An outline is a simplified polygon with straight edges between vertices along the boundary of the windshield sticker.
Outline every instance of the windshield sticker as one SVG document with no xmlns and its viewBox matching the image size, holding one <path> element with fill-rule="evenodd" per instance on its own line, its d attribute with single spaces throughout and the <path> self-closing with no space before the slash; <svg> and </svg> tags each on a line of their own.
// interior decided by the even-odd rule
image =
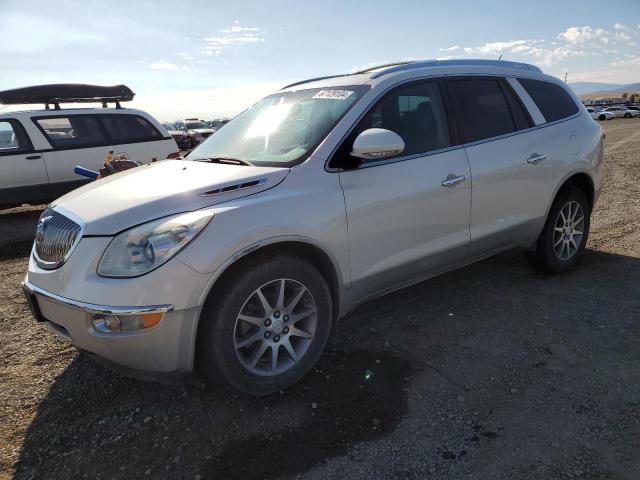
<svg viewBox="0 0 640 480">
<path fill-rule="evenodd" d="M 314 99 L 329 99 L 342 100 L 346 99 L 354 93 L 353 91 L 345 90 L 321 90 L 312 97 Z"/>
</svg>

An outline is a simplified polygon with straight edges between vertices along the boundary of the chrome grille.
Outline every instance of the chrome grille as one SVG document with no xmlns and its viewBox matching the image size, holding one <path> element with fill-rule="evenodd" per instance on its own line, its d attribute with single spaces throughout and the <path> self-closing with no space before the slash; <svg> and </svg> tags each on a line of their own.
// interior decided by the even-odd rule
<svg viewBox="0 0 640 480">
<path fill-rule="evenodd" d="M 80 240 L 82 227 L 72 220 L 61 214 L 51 209 L 46 209 L 40 217 L 36 231 L 35 244 L 35 257 L 38 264 L 41 268 L 50 269 L 56 269 L 64 263 L 79 240 Z"/>
</svg>

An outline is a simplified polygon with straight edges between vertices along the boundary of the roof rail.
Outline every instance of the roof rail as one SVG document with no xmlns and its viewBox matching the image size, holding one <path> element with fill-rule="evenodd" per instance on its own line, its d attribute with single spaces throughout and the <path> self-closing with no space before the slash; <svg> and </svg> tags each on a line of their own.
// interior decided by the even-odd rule
<svg viewBox="0 0 640 480">
<path fill-rule="evenodd" d="M 303 84 L 327 79 L 340 77 L 348 75 L 349 74 L 338 74 L 336 75 L 332 75 L 312 78 L 292 83 L 285 86 L 280 89 L 281 90 L 295 86 Z"/>
<path fill-rule="evenodd" d="M 368 73 L 372 71 L 389 67 L 401 66 L 406 65 L 417 62 L 416 60 L 411 60 L 413 61 L 407 61 L 395 62 L 373 66 L 367 68 L 356 72 L 353 74 L 361 74 Z"/>
<path fill-rule="evenodd" d="M 454 60 L 432 60 L 409 62 L 396 65 L 373 73 L 370 78 L 375 79 L 387 74 L 392 73 L 419 68 L 446 66 L 489 66 L 509 68 L 515 68 L 527 70 L 539 73 L 543 73 L 541 69 L 534 65 L 518 62 L 499 60 L 477 59 L 458 59 Z"/>
</svg>

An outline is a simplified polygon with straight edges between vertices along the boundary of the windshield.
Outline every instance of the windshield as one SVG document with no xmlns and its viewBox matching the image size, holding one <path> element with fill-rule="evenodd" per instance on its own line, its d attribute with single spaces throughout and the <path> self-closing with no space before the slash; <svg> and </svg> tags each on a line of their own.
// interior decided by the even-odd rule
<svg viewBox="0 0 640 480">
<path fill-rule="evenodd" d="M 185 124 L 187 129 L 205 129 L 210 127 L 203 122 L 186 122 Z"/>
<path fill-rule="evenodd" d="M 244 160 L 256 165 L 269 166 L 291 165 L 302 161 L 320 142 L 369 87 L 364 85 L 343 87 L 332 87 L 294 91 L 274 94 L 265 98 L 232 120 L 190 153 L 189 158 L 193 160 L 222 157 Z"/>
</svg>

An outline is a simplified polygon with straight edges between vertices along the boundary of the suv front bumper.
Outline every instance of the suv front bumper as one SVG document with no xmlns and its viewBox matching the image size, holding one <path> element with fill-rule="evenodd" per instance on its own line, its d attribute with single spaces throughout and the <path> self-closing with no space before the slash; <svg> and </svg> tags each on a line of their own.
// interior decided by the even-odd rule
<svg viewBox="0 0 640 480">
<path fill-rule="evenodd" d="M 122 374 L 139 379 L 179 383 L 189 378 L 193 368 L 193 347 L 201 308 L 197 307 L 174 311 L 173 305 L 154 305 L 130 307 L 99 305 L 72 300 L 46 291 L 25 280 L 22 285 L 30 307 L 37 320 L 45 323 L 53 332 L 69 341 L 75 346 L 105 366 Z M 97 330 L 93 322 L 98 316 L 109 315 L 136 315 L 149 313 L 159 313 L 163 315 L 159 323 L 153 327 L 125 332 L 107 333 Z"/>
</svg>

